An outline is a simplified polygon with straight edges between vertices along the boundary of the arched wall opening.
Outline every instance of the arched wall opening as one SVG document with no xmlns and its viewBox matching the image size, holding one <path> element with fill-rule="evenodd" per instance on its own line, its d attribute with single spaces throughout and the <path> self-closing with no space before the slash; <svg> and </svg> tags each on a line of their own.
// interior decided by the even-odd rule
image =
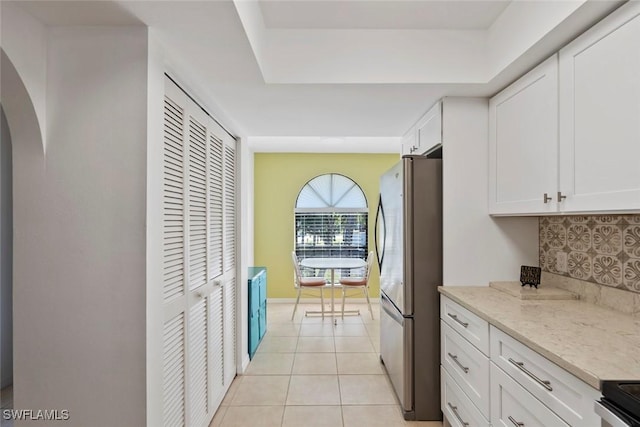
<svg viewBox="0 0 640 427">
<path fill-rule="evenodd" d="M 27 208 L 29 198 L 36 195 L 29 191 L 17 192 L 21 195 L 16 199 L 16 188 L 30 188 L 28 173 L 33 171 L 26 165 L 31 164 L 41 164 L 43 157 L 43 143 L 41 129 L 32 100 L 18 72 L 4 50 L 2 50 L 0 60 L 0 125 L 1 129 L 0 140 L 0 387 L 4 390 L 2 398 L 3 402 L 12 400 L 13 371 L 14 363 L 14 293 L 15 283 L 19 282 L 14 266 L 15 258 L 15 247 L 21 243 L 19 239 L 14 238 L 14 230 L 21 230 L 28 226 L 28 222 L 21 219 L 19 212 Z"/>
</svg>

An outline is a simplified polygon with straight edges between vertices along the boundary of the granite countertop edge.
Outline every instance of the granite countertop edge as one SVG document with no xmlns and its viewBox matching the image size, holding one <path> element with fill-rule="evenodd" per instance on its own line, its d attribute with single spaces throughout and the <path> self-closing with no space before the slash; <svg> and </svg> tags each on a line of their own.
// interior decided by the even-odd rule
<svg viewBox="0 0 640 427">
<path fill-rule="evenodd" d="M 533 350 L 580 379 L 597 390 L 601 390 L 602 381 L 607 380 L 612 380 L 631 379 L 629 378 L 601 378 L 595 373 L 568 360 L 560 354 L 556 353 L 517 330 L 512 326 L 506 324 L 480 309 L 471 302 L 459 297 L 456 293 L 464 292 L 465 289 L 473 289 L 474 293 L 479 289 L 485 289 L 489 292 L 498 292 L 502 294 L 502 297 L 512 299 L 514 304 L 525 304 L 532 301 L 524 301 L 501 291 L 487 286 L 466 287 L 450 286 L 439 286 L 438 291 L 478 316 L 489 323 Z M 581 304 L 596 307 L 595 305 L 584 302 L 578 302 Z M 533 300 L 537 303 L 544 303 L 544 301 L 538 300 Z M 613 316 L 618 314 L 612 311 Z"/>
</svg>

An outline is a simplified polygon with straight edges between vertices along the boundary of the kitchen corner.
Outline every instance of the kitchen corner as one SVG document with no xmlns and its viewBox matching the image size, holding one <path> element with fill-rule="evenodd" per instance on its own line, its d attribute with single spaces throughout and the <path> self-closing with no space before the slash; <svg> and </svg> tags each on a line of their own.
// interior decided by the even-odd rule
<svg viewBox="0 0 640 427">
<path fill-rule="evenodd" d="M 522 300 L 491 287 L 445 287 L 438 287 L 440 293 L 454 301 L 494 326 L 582 380 L 594 388 L 600 389 L 602 380 L 624 380 L 640 377 L 640 317 L 629 315 L 579 300 Z"/>
<path fill-rule="evenodd" d="M 594 298 L 592 290 L 582 282 L 572 283 L 574 293 L 543 281 L 538 289 L 524 289 L 516 282 L 499 282 L 484 286 L 442 286 L 437 289 L 441 295 L 441 359 L 443 412 L 451 425 L 505 425 L 548 427 L 608 427 L 612 426 L 639 427 L 637 381 L 640 376 L 640 317 L 613 310 L 593 303 L 603 303 L 602 298 Z M 623 299 L 616 297 L 605 302 L 610 306 Z M 636 294 L 625 292 L 628 298 Z"/>
</svg>

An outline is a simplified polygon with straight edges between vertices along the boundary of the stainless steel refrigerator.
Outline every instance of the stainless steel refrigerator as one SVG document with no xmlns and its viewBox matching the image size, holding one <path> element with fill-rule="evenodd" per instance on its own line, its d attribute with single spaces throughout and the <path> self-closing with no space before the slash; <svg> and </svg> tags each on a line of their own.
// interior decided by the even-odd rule
<svg viewBox="0 0 640 427">
<path fill-rule="evenodd" d="M 381 294 L 380 341 L 381 359 L 398 397 L 406 420 L 441 420 L 439 367 L 440 354 L 439 298 L 437 288 L 442 282 L 442 159 L 419 156 L 404 156 L 401 161 L 380 178 L 380 195 L 375 228 L 375 243 L 380 275 Z"/>
</svg>

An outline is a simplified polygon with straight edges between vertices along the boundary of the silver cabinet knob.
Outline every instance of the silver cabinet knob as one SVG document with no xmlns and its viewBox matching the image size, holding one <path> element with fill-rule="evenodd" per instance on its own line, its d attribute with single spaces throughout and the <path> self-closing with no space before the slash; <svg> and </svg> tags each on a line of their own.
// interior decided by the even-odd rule
<svg viewBox="0 0 640 427">
<path fill-rule="evenodd" d="M 565 195 L 561 195 L 563 194 L 559 191 L 557 192 L 558 202 L 563 202 L 561 201 L 567 198 L 567 196 Z"/>
<path fill-rule="evenodd" d="M 552 197 L 548 196 L 548 193 L 544 193 L 544 197 L 543 200 L 545 204 L 553 200 Z"/>
</svg>

